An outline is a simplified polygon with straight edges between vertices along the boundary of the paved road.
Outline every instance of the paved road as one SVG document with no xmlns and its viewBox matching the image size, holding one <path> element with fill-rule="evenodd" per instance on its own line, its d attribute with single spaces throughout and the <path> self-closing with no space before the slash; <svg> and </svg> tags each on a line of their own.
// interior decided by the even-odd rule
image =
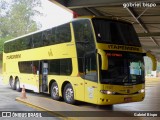
<svg viewBox="0 0 160 120">
<path fill-rule="evenodd" d="M 11 111 L 15 112 L 13 111 L 23 112 L 28 111 L 28 112 L 32 111 L 36 112 L 37 110 L 37 112 L 40 110 L 30 107 L 32 106 L 27 106 L 23 104 L 16 101 L 15 100 L 16 97 L 21 96 L 21 92 L 13 91 L 15 90 L 10 89 L 10 87 L 5 85 L 2 85 L 2 81 L 0 76 L 0 115 L 1 113 L 0 117 L 2 114 L 2 112 L 7 111 Z M 30 120 L 60 120 L 60 118 L 54 117 L 49 117 L 45 118 L 24 118 L 25 120 L 29 119 Z M 11 118 L 9 119 L 16 120 L 20 120 L 23 118 Z M 10 118 L 2 118 L 1 116 L 0 120 L 2 119 L 3 120 L 7 120 Z M 26 93 L 28 94 L 32 94 L 34 93 Z M 33 94 L 35 95 L 37 95 L 37 94 Z"/>
<path fill-rule="evenodd" d="M 113 107 L 103 106 L 102 107 L 90 104 L 84 103 L 80 103 L 76 106 L 80 107 L 89 108 L 93 108 L 98 110 L 115 111 L 147 111 L 152 111 L 152 112 L 156 111 L 160 111 L 160 78 L 158 79 L 151 79 L 146 81 L 146 93 L 145 100 L 141 102 L 130 103 L 114 105 Z M 1 85 L 1 80 L 0 82 L 0 111 L 7 110 L 12 111 L 10 110 L 23 111 L 33 111 L 37 110 L 32 108 L 28 106 L 27 106 L 15 101 L 15 99 L 18 95 L 19 97 L 21 93 L 19 93 L 10 89 L 9 86 L 5 86 Z M 38 94 L 30 92 L 27 92 L 28 95 L 37 96 L 41 96 L 48 97 L 50 100 L 50 96 L 43 94 Z M 44 120 L 50 119 L 54 119 L 52 118 L 47 118 Z M 144 118 L 147 119 L 151 119 L 149 118 Z M 36 120 L 40 120 L 39 118 Z M 159 118 L 155 118 L 153 119 L 157 119 Z M 59 118 L 54 118 L 57 119 Z M 133 120 L 133 118 L 131 119 Z"/>
</svg>

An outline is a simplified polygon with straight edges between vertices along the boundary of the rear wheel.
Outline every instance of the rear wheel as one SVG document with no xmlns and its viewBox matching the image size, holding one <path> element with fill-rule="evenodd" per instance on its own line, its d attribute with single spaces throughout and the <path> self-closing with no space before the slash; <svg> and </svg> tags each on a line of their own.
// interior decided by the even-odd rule
<svg viewBox="0 0 160 120">
<path fill-rule="evenodd" d="M 16 85 L 13 79 L 13 77 L 10 77 L 10 80 L 9 80 L 11 88 L 14 90 L 16 89 Z"/>
<path fill-rule="evenodd" d="M 59 91 L 58 86 L 56 82 L 53 82 L 50 89 L 51 91 L 51 95 L 52 99 L 56 100 L 60 100 Z"/>
<path fill-rule="evenodd" d="M 19 93 L 21 91 L 20 84 L 20 82 L 17 78 L 16 81 L 16 89 Z"/>
<path fill-rule="evenodd" d="M 65 87 L 63 92 L 63 96 L 66 103 L 73 104 L 75 103 L 74 96 L 74 92 L 71 84 L 69 82 Z"/>
<path fill-rule="evenodd" d="M 10 77 L 9 82 L 10 87 L 12 87 L 12 83 L 13 79 L 14 78 Z"/>
</svg>

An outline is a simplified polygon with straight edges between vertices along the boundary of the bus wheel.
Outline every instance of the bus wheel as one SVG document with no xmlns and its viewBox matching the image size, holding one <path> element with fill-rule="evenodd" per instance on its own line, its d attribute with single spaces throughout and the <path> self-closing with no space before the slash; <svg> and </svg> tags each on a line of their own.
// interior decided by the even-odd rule
<svg viewBox="0 0 160 120">
<path fill-rule="evenodd" d="M 10 78 L 10 85 L 13 90 L 17 89 L 16 88 L 15 82 L 14 82 L 13 78 Z"/>
<path fill-rule="evenodd" d="M 12 85 L 13 79 L 14 78 L 10 77 L 9 82 L 10 87 L 12 88 Z"/>
<path fill-rule="evenodd" d="M 56 82 L 53 82 L 50 89 L 51 91 L 51 95 L 52 99 L 56 100 L 60 100 L 59 91 L 58 86 Z"/>
<path fill-rule="evenodd" d="M 71 84 L 69 82 L 65 87 L 63 92 L 63 96 L 66 103 L 73 104 L 75 103 L 74 96 L 74 92 Z"/>
<path fill-rule="evenodd" d="M 16 83 L 16 89 L 19 93 L 21 91 L 20 84 L 19 80 L 17 78 Z"/>
</svg>

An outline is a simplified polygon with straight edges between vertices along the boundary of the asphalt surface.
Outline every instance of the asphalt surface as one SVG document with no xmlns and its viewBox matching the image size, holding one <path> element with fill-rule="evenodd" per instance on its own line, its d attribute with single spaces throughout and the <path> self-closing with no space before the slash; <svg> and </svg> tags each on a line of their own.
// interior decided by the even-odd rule
<svg viewBox="0 0 160 120">
<path fill-rule="evenodd" d="M 135 112 L 135 116 L 139 113 L 142 112 L 146 114 L 148 113 L 152 113 L 149 117 L 124 117 L 122 118 L 114 116 L 110 117 L 98 117 L 100 118 L 95 117 L 89 118 L 91 117 L 80 117 L 76 118 L 76 120 L 80 118 L 89 120 L 89 119 L 93 120 L 97 120 L 97 119 L 101 120 L 112 119 L 112 120 L 116 119 L 120 119 L 143 120 L 148 120 L 153 119 L 157 120 L 160 118 L 156 117 L 157 113 L 159 117 L 160 115 L 160 78 L 152 78 L 146 80 L 146 86 L 145 91 L 146 89 L 146 95 L 144 101 L 140 102 L 129 103 L 113 105 L 114 106 L 98 106 L 82 102 L 79 102 L 76 106 L 81 108 L 84 109 L 88 109 L 86 108 L 93 109 L 99 111 L 119 111 L 123 114 L 128 114 L 128 111 L 132 113 Z M 15 91 L 11 89 L 10 88 L 9 86 L 5 86 L 1 84 L 1 79 L 0 81 L 0 111 L 40 111 L 39 109 L 35 108 L 32 107 L 34 106 L 28 106 L 19 102 L 15 101 L 15 98 L 21 96 L 21 93 Z M 49 95 L 43 94 L 37 94 L 30 91 L 27 91 L 27 96 L 31 96 L 42 97 L 49 99 L 51 99 Z M 22 119 L 27 119 L 31 120 L 31 119 L 35 120 L 39 120 L 43 119 L 48 120 L 60 119 L 62 118 L 54 117 L 46 117 L 44 118 L 24 118 Z M 23 118 L 13 118 L 11 119 L 18 120 Z M 1 119 L 7 120 L 10 118 L 0 118 Z M 64 102 L 62 100 L 60 104 Z"/>
<path fill-rule="evenodd" d="M 10 86 L 6 85 L 4 85 L 2 84 L 2 80 L 0 76 L 0 117 L 1 115 L 0 120 L 23 120 L 21 119 L 28 120 L 60 120 L 62 119 L 58 117 L 54 117 L 55 116 L 53 115 L 52 115 L 53 117 L 45 117 L 41 118 L 42 117 L 36 117 L 38 118 L 34 117 L 26 118 L 16 117 L 16 112 L 21 113 L 21 112 L 26 114 L 26 113 L 28 114 L 33 113 L 37 113 L 38 115 L 38 111 L 42 111 L 40 109 L 32 107 L 33 106 L 29 106 L 16 101 L 15 98 L 19 96 L 21 96 L 21 92 L 17 92 L 17 91 L 11 89 Z M 39 96 L 37 95 L 41 96 L 41 94 L 36 94 L 32 92 L 29 91 L 27 94 L 30 95 Z M 12 114 L 12 117 L 11 118 L 7 116 L 5 116 L 5 113 L 8 112 Z"/>
</svg>

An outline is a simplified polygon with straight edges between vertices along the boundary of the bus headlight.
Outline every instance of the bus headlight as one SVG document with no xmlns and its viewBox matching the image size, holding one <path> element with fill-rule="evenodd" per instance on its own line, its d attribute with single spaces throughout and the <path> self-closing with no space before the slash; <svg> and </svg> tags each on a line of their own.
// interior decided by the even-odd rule
<svg viewBox="0 0 160 120">
<path fill-rule="evenodd" d="M 101 93 L 111 95 L 115 94 L 116 93 L 111 91 L 105 90 L 100 90 Z"/>
<path fill-rule="evenodd" d="M 142 89 L 137 92 L 141 93 L 144 93 L 145 91 L 145 89 Z"/>
</svg>

